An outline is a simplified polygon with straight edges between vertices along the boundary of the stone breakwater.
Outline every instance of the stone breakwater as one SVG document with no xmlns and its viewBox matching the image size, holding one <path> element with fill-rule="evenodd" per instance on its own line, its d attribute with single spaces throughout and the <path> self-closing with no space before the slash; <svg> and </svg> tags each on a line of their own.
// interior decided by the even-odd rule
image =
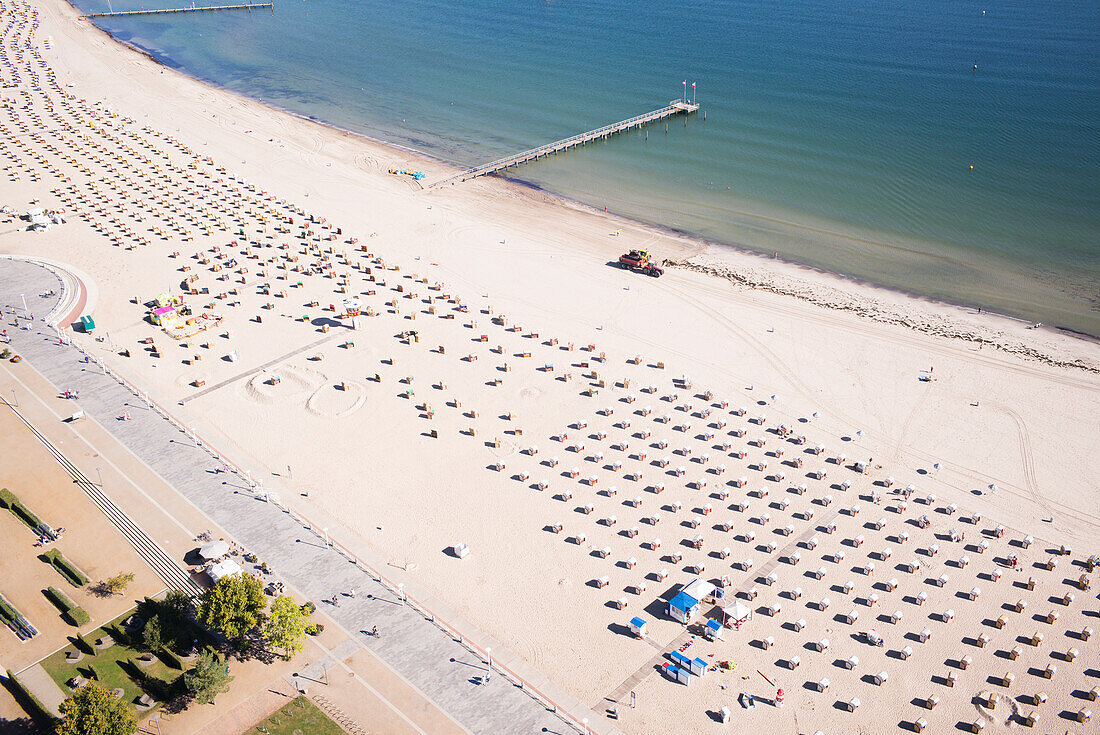
<svg viewBox="0 0 1100 735">
<path fill-rule="evenodd" d="M 1005 331 L 974 324 L 961 324 L 939 314 L 907 310 L 902 307 L 850 292 L 795 280 L 782 280 L 775 275 L 750 269 L 738 270 L 722 265 L 714 265 L 686 260 L 663 259 L 663 267 L 687 270 L 722 279 L 738 286 L 795 298 L 837 311 L 846 311 L 877 322 L 902 326 L 931 335 L 978 344 L 1059 368 L 1073 368 L 1100 375 L 1100 363 L 1080 358 L 1071 360 L 1063 359 L 1039 347 L 1025 344 Z"/>
</svg>

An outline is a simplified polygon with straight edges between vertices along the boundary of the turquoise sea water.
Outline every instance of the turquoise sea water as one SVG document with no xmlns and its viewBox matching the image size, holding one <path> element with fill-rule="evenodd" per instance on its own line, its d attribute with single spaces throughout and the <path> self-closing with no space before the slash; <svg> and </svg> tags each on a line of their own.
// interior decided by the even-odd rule
<svg viewBox="0 0 1100 735">
<path fill-rule="evenodd" d="M 786 0 L 688 0 L 678 3 L 547 0 L 417 1 L 279 0 L 275 12 L 195 14 L 106 20 L 101 27 L 189 74 L 287 109 L 462 164 L 478 163 L 664 105 L 694 80 L 705 114 L 660 125 L 512 170 L 512 176 L 611 211 L 910 291 L 1100 335 L 1100 3 L 948 0 Z M 141 4 L 112 0 L 114 10 L 172 6 L 172 0 Z M 107 0 L 77 0 L 83 10 L 107 9 Z"/>
</svg>

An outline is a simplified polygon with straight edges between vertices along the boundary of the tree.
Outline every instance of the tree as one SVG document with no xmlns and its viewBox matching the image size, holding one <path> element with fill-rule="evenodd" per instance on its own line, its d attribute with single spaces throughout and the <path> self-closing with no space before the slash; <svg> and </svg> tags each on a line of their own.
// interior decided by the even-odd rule
<svg viewBox="0 0 1100 735">
<path fill-rule="evenodd" d="M 184 622 L 190 615 L 191 611 L 191 601 L 189 596 L 184 592 L 180 590 L 170 590 L 160 602 L 158 607 L 160 612 L 167 616 L 169 619 L 164 622 L 180 623 Z"/>
<path fill-rule="evenodd" d="M 190 597 L 185 593 L 179 590 L 172 590 L 161 600 L 156 604 L 156 617 L 159 622 L 163 638 L 173 643 L 178 647 L 186 647 L 191 643 L 192 633 L 190 622 L 192 611 L 192 605 Z"/>
<path fill-rule="evenodd" d="M 272 604 L 268 619 L 263 632 L 264 637 L 272 647 L 282 650 L 285 659 L 289 660 L 304 648 L 304 640 L 311 621 L 307 612 L 289 596 L 283 594 Z"/>
<path fill-rule="evenodd" d="M 108 579 L 103 582 L 104 586 L 113 594 L 121 594 L 126 588 L 133 581 L 135 577 L 134 573 L 124 572 L 120 573 Z"/>
<path fill-rule="evenodd" d="M 243 572 L 239 572 L 220 579 L 216 585 L 203 593 L 198 612 L 199 619 L 205 624 L 215 628 L 231 639 L 241 640 L 250 632 L 262 623 L 265 604 L 262 583 L 257 579 Z"/>
<path fill-rule="evenodd" d="M 146 622 L 144 627 L 138 635 L 141 647 L 147 651 L 156 651 L 162 648 L 166 642 L 162 625 L 159 616 L 155 616 Z"/>
<path fill-rule="evenodd" d="M 90 682 L 79 689 L 61 704 L 60 709 L 64 719 L 57 731 L 58 735 L 133 735 L 137 728 L 135 717 L 126 704 L 98 684 Z"/>
<path fill-rule="evenodd" d="M 233 678 L 228 672 L 228 665 L 218 660 L 210 650 L 204 650 L 195 666 L 183 674 L 183 679 L 186 690 L 195 697 L 196 702 L 200 704 L 208 704 L 213 702 L 217 694 L 227 691 Z"/>
</svg>

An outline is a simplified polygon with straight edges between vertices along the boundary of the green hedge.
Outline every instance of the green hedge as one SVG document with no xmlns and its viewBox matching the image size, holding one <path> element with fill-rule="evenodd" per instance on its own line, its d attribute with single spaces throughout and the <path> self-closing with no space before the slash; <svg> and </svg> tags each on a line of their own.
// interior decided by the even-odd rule
<svg viewBox="0 0 1100 735">
<path fill-rule="evenodd" d="M 175 668 L 182 671 L 187 668 L 181 657 L 176 654 L 169 646 L 165 646 L 160 652 L 165 659 L 167 659 L 166 663 Z"/>
<path fill-rule="evenodd" d="M 7 676 L 8 688 L 24 710 L 35 719 L 44 720 L 52 723 L 57 720 L 52 713 L 43 705 L 39 699 L 22 684 L 11 670 L 6 671 Z"/>
<path fill-rule="evenodd" d="M 79 587 L 88 583 L 90 581 L 83 574 L 56 549 L 51 549 L 42 555 L 74 586 Z"/>
<path fill-rule="evenodd" d="M 0 506 L 8 509 L 33 530 L 37 529 L 41 523 L 37 516 L 27 509 L 11 491 L 6 488 L 0 488 Z"/>
<path fill-rule="evenodd" d="M 20 616 L 19 612 L 12 606 L 0 595 L 0 616 L 6 621 L 14 623 L 16 619 Z"/>
<path fill-rule="evenodd" d="M 92 656 L 96 656 L 97 650 L 95 647 L 83 634 L 78 632 L 75 637 L 74 646 L 87 655 Z"/>
<path fill-rule="evenodd" d="M 65 594 L 53 587 L 48 587 L 45 593 L 48 598 L 60 611 L 66 615 L 71 624 L 77 627 L 84 625 L 91 621 L 88 613 L 69 599 Z"/>
</svg>

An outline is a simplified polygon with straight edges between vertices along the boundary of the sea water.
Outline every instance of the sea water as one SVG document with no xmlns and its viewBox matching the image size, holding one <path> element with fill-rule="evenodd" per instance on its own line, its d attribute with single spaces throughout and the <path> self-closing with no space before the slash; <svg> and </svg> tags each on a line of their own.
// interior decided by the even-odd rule
<svg viewBox="0 0 1100 735">
<path fill-rule="evenodd" d="M 279 0 L 274 11 L 206 13 L 96 20 L 107 31 L 190 75 L 290 110 L 466 166 L 483 162 L 659 107 L 686 94 L 705 111 L 512 169 L 509 175 L 584 202 L 641 220 L 920 294 L 1100 335 L 1100 3 L 954 0 L 687 0 L 675 3 L 560 0 L 415 0 L 399 3 L 370 0 Z M 175 0 L 111 1 L 113 10 L 173 6 Z M 83 10 L 107 10 L 107 0 L 76 0 Z"/>
</svg>

